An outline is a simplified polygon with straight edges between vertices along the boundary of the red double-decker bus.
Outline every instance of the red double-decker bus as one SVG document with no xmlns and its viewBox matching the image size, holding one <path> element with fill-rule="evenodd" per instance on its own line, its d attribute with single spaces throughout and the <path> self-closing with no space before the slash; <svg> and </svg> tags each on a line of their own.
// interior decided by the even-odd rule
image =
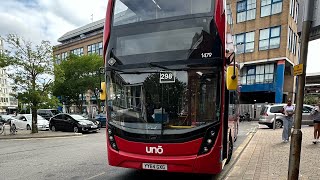
<svg viewBox="0 0 320 180">
<path fill-rule="evenodd" d="M 204 173 L 215 174 L 220 172 L 231 157 L 238 126 L 237 101 L 237 78 L 235 62 L 227 57 L 226 46 L 226 24 L 225 1 L 219 0 L 109 0 L 104 31 L 104 53 L 106 76 L 107 137 L 108 161 L 110 165 L 119 167 L 177 172 Z"/>
</svg>

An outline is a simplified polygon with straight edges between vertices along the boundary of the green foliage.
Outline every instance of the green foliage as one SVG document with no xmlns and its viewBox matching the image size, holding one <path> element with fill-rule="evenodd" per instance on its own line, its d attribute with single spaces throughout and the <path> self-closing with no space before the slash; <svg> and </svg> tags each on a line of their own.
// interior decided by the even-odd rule
<svg viewBox="0 0 320 180">
<path fill-rule="evenodd" d="M 14 34 L 10 34 L 5 38 L 3 38 L 8 47 L 4 54 L 0 58 L 0 66 L 9 68 L 8 74 L 9 78 L 13 80 L 13 87 L 14 91 L 19 92 L 18 95 L 15 95 L 21 102 L 29 104 L 32 110 L 33 117 L 32 128 L 32 132 L 35 133 L 37 132 L 37 125 L 36 127 L 37 120 L 36 111 L 39 106 L 40 105 L 49 101 L 50 101 L 50 93 L 52 89 L 53 82 L 52 81 L 53 69 L 52 52 L 52 48 L 49 41 L 43 41 L 38 45 L 33 45 L 32 42 L 24 40 L 24 39 Z"/>
<path fill-rule="evenodd" d="M 90 90 L 94 92 L 95 88 L 100 88 L 99 72 L 99 68 L 103 66 L 103 61 L 102 57 L 95 54 L 90 55 L 78 56 L 71 54 L 66 61 L 62 61 L 61 64 L 56 64 L 54 71 L 55 78 L 54 87 L 54 92 L 53 90 L 55 96 L 62 96 L 64 102 L 68 105 L 76 104 L 80 110 L 82 109 L 81 104 L 82 106 L 81 95 Z M 95 93 L 96 97 L 99 95 Z"/>
<path fill-rule="evenodd" d="M 320 98 L 319 99 L 319 95 L 305 95 L 304 100 L 304 104 L 314 105 L 317 104 Z"/>
</svg>

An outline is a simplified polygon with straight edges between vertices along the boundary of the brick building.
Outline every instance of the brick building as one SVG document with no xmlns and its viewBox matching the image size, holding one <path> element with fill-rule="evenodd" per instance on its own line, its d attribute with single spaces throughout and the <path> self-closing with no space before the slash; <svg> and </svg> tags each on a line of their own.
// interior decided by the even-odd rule
<svg viewBox="0 0 320 180">
<path fill-rule="evenodd" d="M 56 63 L 60 64 L 59 63 L 67 58 L 70 53 L 81 56 L 81 55 L 85 55 L 95 53 L 102 56 L 103 50 L 102 43 L 103 39 L 104 19 L 96 21 L 66 33 L 58 39 L 59 45 L 54 46 L 53 50 L 53 54 L 55 58 Z M 97 109 L 96 99 L 92 92 L 88 90 L 87 92 L 84 92 L 83 111 L 90 113 L 96 109 Z M 68 110 L 66 109 L 63 111 L 78 112 L 78 110 L 75 106 L 71 106 Z M 62 111 L 63 109 L 62 107 L 58 108 Z"/>
<path fill-rule="evenodd" d="M 293 66 L 298 63 L 299 49 L 299 38 L 297 34 L 298 4 L 297 0 L 227 0 L 228 18 L 228 22 L 232 27 L 232 31 L 234 42 L 236 46 L 236 57 L 241 69 L 240 74 L 241 76 L 240 81 L 241 103 L 281 103 L 290 98 L 294 99 L 295 79 L 293 75 Z"/>
<path fill-rule="evenodd" d="M 98 21 L 96 21 L 66 33 L 57 40 L 62 44 L 60 44 L 54 47 L 53 53 L 57 63 L 58 63 L 62 60 L 65 60 L 67 56 L 71 53 L 78 55 L 84 55 L 94 53 L 98 53 L 96 54 L 102 55 L 102 45 L 103 35 L 104 23 L 104 19 Z"/>
</svg>

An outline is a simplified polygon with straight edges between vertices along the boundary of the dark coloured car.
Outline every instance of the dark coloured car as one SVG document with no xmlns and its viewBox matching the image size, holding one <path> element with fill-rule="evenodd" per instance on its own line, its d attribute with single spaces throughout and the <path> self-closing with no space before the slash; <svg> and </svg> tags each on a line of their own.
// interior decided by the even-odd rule
<svg viewBox="0 0 320 180">
<path fill-rule="evenodd" d="M 37 112 L 37 114 L 41 116 L 47 120 L 50 120 L 50 118 L 60 113 L 59 112 L 57 109 L 38 109 Z"/>
<path fill-rule="evenodd" d="M 49 124 L 50 130 L 55 131 L 69 131 L 77 133 L 84 132 L 97 132 L 99 129 L 99 123 L 97 122 L 94 123 L 87 118 L 80 115 L 74 114 L 67 114 L 63 113 L 52 117 Z"/>
</svg>

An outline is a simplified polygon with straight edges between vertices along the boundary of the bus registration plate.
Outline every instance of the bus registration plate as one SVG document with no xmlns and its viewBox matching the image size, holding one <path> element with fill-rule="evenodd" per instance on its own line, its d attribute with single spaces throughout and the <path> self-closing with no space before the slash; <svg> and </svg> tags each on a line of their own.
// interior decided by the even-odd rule
<svg viewBox="0 0 320 180">
<path fill-rule="evenodd" d="M 143 169 L 156 170 L 161 170 L 166 171 L 167 169 L 167 164 L 160 164 L 146 163 L 142 163 L 142 167 Z"/>
</svg>

